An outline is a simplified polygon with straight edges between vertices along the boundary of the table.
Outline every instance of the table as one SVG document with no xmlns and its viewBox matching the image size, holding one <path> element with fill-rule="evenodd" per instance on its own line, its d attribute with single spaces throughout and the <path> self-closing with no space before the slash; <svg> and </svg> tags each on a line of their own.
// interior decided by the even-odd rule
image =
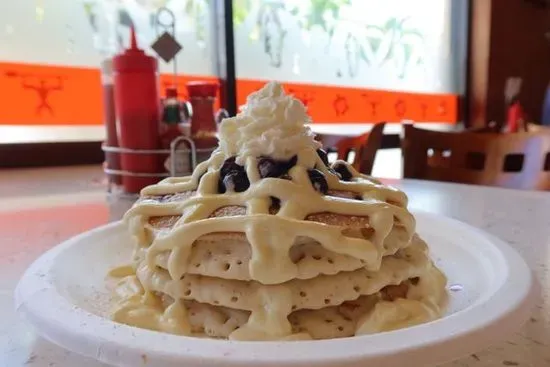
<svg viewBox="0 0 550 367">
<path fill-rule="evenodd" d="M 66 182 L 56 191 L 52 174 L 48 175 L 50 182 L 41 186 L 52 188 L 48 193 L 36 192 L 37 184 L 30 185 L 33 189 L 31 193 L 16 192 L 18 196 L 11 197 L 5 191 L 0 194 L 3 204 L 0 208 L 0 299 L 0 367 L 34 366 L 39 367 L 99 367 L 105 365 L 64 350 L 38 337 L 29 324 L 18 316 L 13 309 L 12 293 L 17 282 L 26 267 L 44 251 L 75 234 L 117 219 L 130 203 L 123 201 L 107 201 L 105 193 L 95 185 L 81 185 L 70 190 Z M 550 193 L 530 192 L 463 185 L 409 180 L 388 182 L 408 192 L 411 207 L 455 218 L 481 228 L 505 240 L 518 250 L 534 271 L 542 287 L 542 294 L 538 296 L 536 306 L 530 319 L 520 331 L 504 342 L 441 367 L 492 367 L 513 366 L 536 367 L 550 366 L 550 271 Z"/>
</svg>

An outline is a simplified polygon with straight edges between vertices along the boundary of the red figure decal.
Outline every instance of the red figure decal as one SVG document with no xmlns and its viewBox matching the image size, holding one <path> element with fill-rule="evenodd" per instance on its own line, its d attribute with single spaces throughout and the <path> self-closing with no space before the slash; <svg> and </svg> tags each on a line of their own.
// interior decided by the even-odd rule
<svg viewBox="0 0 550 367">
<path fill-rule="evenodd" d="M 426 119 L 428 106 L 426 103 L 422 102 L 420 104 L 421 112 L 422 121 Z"/>
<path fill-rule="evenodd" d="M 48 112 L 50 116 L 54 116 L 54 112 L 48 100 L 51 92 L 56 91 L 60 91 L 64 89 L 64 77 L 57 75 L 20 74 L 14 71 L 8 71 L 4 74 L 8 77 L 19 78 L 21 87 L 28 90 L 31 90 L 37 93 L 39 100 L 38 104 L 35 110 L 35 115 L 41 116 L 44 111 Z M 55 83 L 52 83 L 51 80 L 55 80 Z M 34 79 L 38 82 L 33 83 Z"/>
<path fill-rule="evenodd" d="M 400 99 L 395 103 L 395 111 L 397 116 L 401 119 L 405 116 L 406 110 L 407 109 L 406 102 Z"/>
<path fill-rule="evenodd" d="M 361 96 L 365 99 L 366 103 L 370 106 L 371 110 L 372 117 L 376 117 L 378 113 L 377 110 L 378 107 L 381 103 L 380 99 L 376 98 L 378 99 L 373 98 L 367 93 L 362 93 Z"/>
<path fill-rule="evenodd" d="M 335 112 L 337 116 L 340 116 L 346 114 L 349 108 L 348 103 L 346 98 L 338 94 L 337 94 L 335 99 L 333 102 L 333 107 Z"/>
<path fill-rule="evenodd" d="M 289 88 L 289 94 L 292 94 L 304 104 L 304 106 L 308 107 L 309 103 L 313 101 L 315 99 L 314 97 L 314 93 L 308 92 L 301 92 L 297 89 Z"/>
<path fill-rule="evenodd" d="M 439 103 L 438 110 L 439 115 L 443 116 L 447 114 L 447 110 L 448 110 L 446 101 L 442 101 Z"/>
</svg>

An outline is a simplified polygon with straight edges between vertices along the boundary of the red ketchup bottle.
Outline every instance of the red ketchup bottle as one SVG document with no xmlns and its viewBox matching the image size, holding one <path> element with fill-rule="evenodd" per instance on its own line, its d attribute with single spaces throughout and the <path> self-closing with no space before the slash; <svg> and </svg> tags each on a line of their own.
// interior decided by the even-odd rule
<svg viewBox="0 0 550 367">
<path fill-rule="evenodd" d="M 135 32 L 132 27 L 131 34 L 131 47 L 113 58 L 114 84 L 118 139 L 120 147 L 138 150 L 154 150 L 160 147 L 159 125 L 160 117 L 160 100 L 158 88 L 158 67 L 156 58 L 147 55 L 137 47 Z M 134 173 L 142 173 L 151 174 L 163 172 L 161 158 L 158 154 L 150 153 L 141 154 L 131 153 L 121 153 L 121 164 L 122 170 Z M 122 179 L 124 190 L 129 193 L 138 193 L 143 187 L 158 182 L 159 177 L 141 177 L 124 175 Z"/>
</svg>

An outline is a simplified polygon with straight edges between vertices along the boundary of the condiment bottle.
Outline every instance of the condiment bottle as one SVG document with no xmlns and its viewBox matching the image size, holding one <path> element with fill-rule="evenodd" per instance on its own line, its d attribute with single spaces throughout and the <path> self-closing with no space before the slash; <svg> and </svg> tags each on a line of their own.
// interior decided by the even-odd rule
<svg viewBox="0 0 550 367">
<path fill-rule="evenodd" d="M 191 122 L 191 136 L 197 149 L 203 149 L 206 151 L 197 153 L 197 162 L 202 162 L 210 156 L 210 150 L 217 146 L 217 140 L 216 136 L 217 128 L 214 112 L 214 104 L 218 89 L 218 83 L 197 81 L 187 83 L 187 88 L 192 111 Z"/>
<path fill-rule="evenodd" d="M 104 114 L 104 120 L 106 131 L 105 144 L 106 146 L 115 148 L 119 146 L 117 135 L 116 116 L 114 100 L 113 73 L 112 60 L 111 58 L 107 58 L 101 62 L 101 74 Z M 107 167 L 112 170 L 120 170 L 120 157 L 118 153 L 107 151 L 105 153 L 105 163 Z M 107 174 L 110 183 L 117 185 L 121 185 L 121 177 L 118 175 Z"/>
<path fill-rule="evenodd" d="M 162 132 L 161 141 L 163 149 L 171 149 L 174 140 L 184 134 L 182 127 L 182 116 L 184 109 L 182 104 L 178 97 L 178 93 L 176 87 L 170 87 L 166 89 L 166 97 L 163 101 L 162 124 Z M 164 163 L 165 169 L 170 171 L 170 175 L 177 176 L 188 175 L 192 173 L 191 168 L 191 159 L 190 148 L 187 142 L 180 142 L 174 148 L 174 155 L 169 155 Z"/>
<path fill-rule="evenodd" d="M 123 148 L 138 150 L 157 150 L 160 146 L 159 128 L 160 114 L 160 99 L 158 89 L 158 67 L 156 58 L 146 55 L 143 50 L 138 48 L 134 29 L 131 28 L 131 47 L 113 58 L 115 101 L 117 117 L 117 125 L 119 145 Z M 131 153 L 121 153 L 121 168 L 131 173 L 141 173 L 152 174 L 162 172 L 162 160 L 158 154 L 150 153 L 141 154 Z M 138 193 L 143 187 L 158 182 L 159 177 L 140 177 L 129 175 L 124 175 L 122 181 L 125 191 L 129 193 Z"/>
<path fill-rule="evenodd" d="M 162 136 L 161 138 L 162 148 L 169 149 L 171 142 L 182 134 L 180 127 L 182 120 L 182 105 L 178 98 L 178 93 L 176 87 L 170 87 L 166 89 L 166 97 L 163 101 L 162 122 Z"/>
<path fill-rule="evenodd" d="M 218 84 L 213 82 L 207 82 L 197 81 L 187 83 L 187 88 L 192 109 L 191 134 L 193 137 L 198 136 L 208 136 L 215 135 L 217 128 L 214 116 L 214 104 L 218 89 Z"/>
</svg>

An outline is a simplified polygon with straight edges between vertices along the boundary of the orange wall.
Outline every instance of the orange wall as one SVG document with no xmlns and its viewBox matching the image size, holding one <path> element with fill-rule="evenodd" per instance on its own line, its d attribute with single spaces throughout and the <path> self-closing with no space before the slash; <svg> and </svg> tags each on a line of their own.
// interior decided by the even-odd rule
<svg viewBox="0 0 550 367">
<path fill-rule="evenodd" d="M 103 123 L 102 104 L 102 94 L 99 69 L 24 64 L 0 63 L 0 93 L 1 99 L 0 124 L 19 125 L 97 125 Z M 377 90 L 290 83 L 285 83 L 286 91 L 294 94 L 306 104 L 313 119 L 316 123 L 355 122 L 360 123 L 382 121 L 391 121 L 396 122 L 406 119 L 425 122 L 435 122 L 454 123 L 458 121 L 458 96 L 450 94 L 433 94 L 390 92 Z M 263 85 L 265 81 L 255 80 L 239 80 L 237 84 L 238 104 L 243 105 L 246 101 L 246 96 Z M 213 77 L 201 76 L 179 76 L 178 85 L 184 86 L 188 80 L 217 80 Z M 162 75 L 160 84 L 162 90 L 172 82 L 172 76 Z M 180 87 L 181 97 L 185 99 L 184 88 Z"/>
<path fill-rule="evenodd" d="M 321 123 L 332 123 L 339 122 L 346 123 L 355 122 L 359 123 L 385 121 L 399 122 L 405 119 L 417 121 L 454 123 L 458 120 L 458 96 L 450 94 L 430 94 L 395 92 L 367 89 L 289 83 L 285 83 L 286 91 L 293 94 L 305 104 L 314 122 Z M 248 94 L 261 87 L 266 81 L 239 80 L 237 83 L 239 104 L 243 104 Z"/>
</svg>

